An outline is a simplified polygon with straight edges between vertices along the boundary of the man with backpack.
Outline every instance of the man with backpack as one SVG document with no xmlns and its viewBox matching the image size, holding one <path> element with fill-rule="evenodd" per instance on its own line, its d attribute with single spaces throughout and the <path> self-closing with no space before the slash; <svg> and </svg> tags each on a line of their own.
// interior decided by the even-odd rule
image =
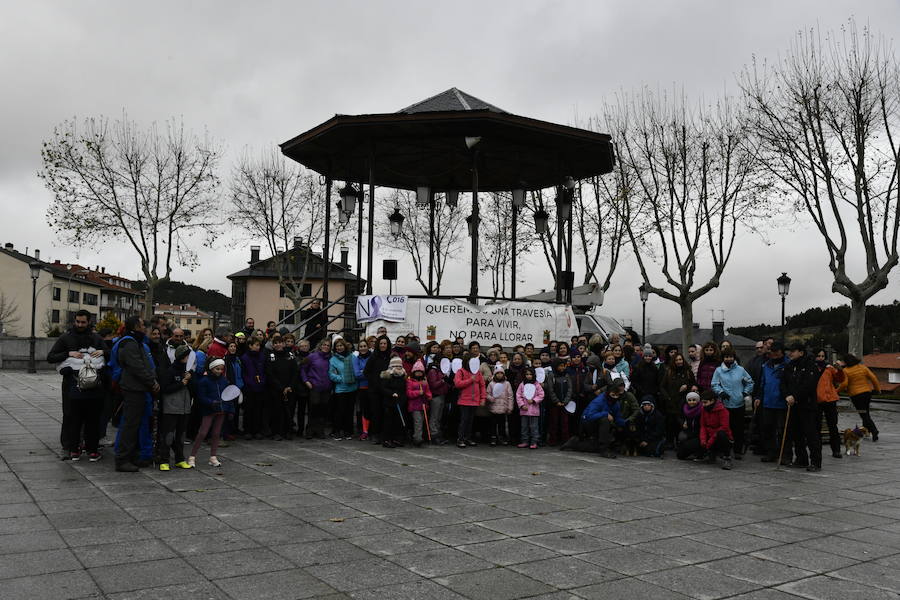
<svg viewBox="0 0 900 600">
<path fill-rule="evenodd" d="M 105 394 L 100 372 L 104 365 L 104 357 L 108 358 L 103 339 L 90 328 L 91 313 L 80 309 L 75 316 L 73 327 L 57 339 L 47 356 L 48 363 L 58 364 L 57 370 L 62 376 L 62 423 L 60 439 L 64 454 L 63 459 L 79 461 L 83 451 L 87 453 L 91 462 L 99 461 L 100 416 L 104 406 Z M 82 448 L 82 430 L 85 444 Z"/>
<path fill-rule="evenodd" d="M 127 318 L 124 324 L 125 334 L 116 341 L 112 351 L 111 362 L 112 378 L 122 391 L 122 413 L 116 447 L 116 470 L 124 472 L 137 472 L 141 466 L 150 466 L 148 459 L 140 457 L 139 437 L 141 432 L 142 423 L 149 420 L 148 413 L 152 413 L 152 394 L 156 394 L 160 388 L 155 376 L 155 367 L 145 340 L 146 328 L 142 317 L 132 316 Z M 143 436 L 149 440 L 149 430 Z"/>
</svg>

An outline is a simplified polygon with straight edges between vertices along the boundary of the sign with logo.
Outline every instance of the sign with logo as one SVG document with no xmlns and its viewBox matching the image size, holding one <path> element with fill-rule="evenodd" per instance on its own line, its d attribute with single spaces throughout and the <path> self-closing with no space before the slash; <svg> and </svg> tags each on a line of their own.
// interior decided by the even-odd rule
<svg viewBox="0 0 900 600">
<path fill-rule="evenodd" d="M 409 298 L 406 303 L 406 320 L 368 325 L 368 333 L 374 334 L 376 326 L 385 326 L 390 337 L 414 332 L 424 342 L 429 341 L 454 340 L 459 336 L 467 342 L 477 341 L 483 345 L 498 343 L 505 347 L 511 347 L 529 342 L 541 347 L 553 340 L 569 340 L 571 336 L 578 334 L 578 326 L 570 306 L 539 302 L 507 302 L 485 305 L 475 305 L 459 300 Z"/>
<path fill-rule="evenodd" d="M 360 323 L 369 323 L 376 320 L 383 320 L 393 322 L 402 322 L 406 320 L 407 308 L 407 296 L 377 295 L 364 295 L 357 298 L 356 311 L 356 320 Z"/>
</svg>

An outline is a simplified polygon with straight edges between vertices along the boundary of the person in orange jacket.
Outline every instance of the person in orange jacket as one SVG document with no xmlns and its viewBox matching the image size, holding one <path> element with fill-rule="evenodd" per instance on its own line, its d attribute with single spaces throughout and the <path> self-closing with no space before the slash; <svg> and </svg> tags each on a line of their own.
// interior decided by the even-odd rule
<svg viewBox="0 0 900 600">
<path fill-rule="evenodd" d="M 863 364 L 859 358 L 849 352 L 844 358 L 844 368 L 845 380 L 840 386 L 838 391 L 847 392 L 853 404 L 860 416 L 864 427 L 868 430 L 872 437 L 872 442 L 877 442 L 879 432 L 870 414 L 870 404 L 873 393 L 880 393 L 880 384 L 877 378 L 871 370 Z"/>
<path fill-rule="evenodd" d="M 843 458 L 840 439 L 837 426 L 838 421 L 837 402 L 839 396 L 837 389 L 840 384 L 845 381 L 845 376 L 842 363 L 838 360 L 834 365 L 828 364 L 826 350 L 818 349 L 814 351 L 815 363 L 820 372 L 820 376 L 816 388 L 818 415 L 817 422 L 820 428 L 823 416 L 829 429 L 829 442 L 833 458 Z"/>
</svg>

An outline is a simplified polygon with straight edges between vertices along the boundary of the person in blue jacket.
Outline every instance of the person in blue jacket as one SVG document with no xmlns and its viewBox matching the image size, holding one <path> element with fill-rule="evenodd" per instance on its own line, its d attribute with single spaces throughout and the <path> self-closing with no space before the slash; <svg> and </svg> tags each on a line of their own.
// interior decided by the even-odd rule
<svg viewBox="0 0 900 600">
<path fill-rule="evenodd" d="M 361 431 L 359 439 L 364 440 L 368 439 L 371 418 L 369 396 L 369 383 L 365 373 L 365 368 L 371 355 L 368 343 L 365 339 L 360 339 L 357 346 L 357 351 L 353 353 L 352 358 L 353 369 L 356 379 L 358 387 L 357 402 L 357 420 Z"/>
<path fill-rule="evenodd" d="M 334 394 L 333 399 L 336 409 L 334 413 L 336 417 L 332 434 L 335 439 L 351 439 L 353 434 L 353 419 L 358 387 L 353 360 L 352 346 L 342 338 L 338 338 L 334 341 L 333 349 L 329 362 L 328 376 L 334 384 Z"/>
<path fill-rule="evenodd" d="M 777 460 L 785 430 L 787 414 L 787 403 L 783 393 L 781 382 L 785 368 L 789 361 L 785 355 L 783 343 L 777 341 L 772 344 L 769 353 L 769 359 L 763 364 L 760 381 L 757 390 L 758 396 L 754 402 L 757 409 L 762 408 L 762 421 L 761 442 L 765 453 L 761 460 L 763 462 L 773 462 Z M 782 457 L 782 464 L 790 464 L 792 460 L 791 441 L 785 440 L 786 455 Z"/>
<path fill-rule="evenodd" d="M 733 437 L 733 452 L 734 458 L 740 460 L 743 456 L 745 444 L 745 421 L 746 403 L 751 397 L 754 385 L 753 380 L 749 374 L 741 365 L 737 364 L 734 350 L 727 347 L 722 353 L 723 363 L 715 370 L 711 383 L 712 390 L 722 401 L 729 414 L 729 424 Z"/>
<path fill-rule="evenodd" d="M 187 463 L 193 468 L 196 464 L 196 455 L 204 438 L 210 431 L 210 457 L 209 464 L 214 467 L 220 467 L 221 463 L 217 456 L 220 435 L 223 423 L 227 414 L 234 414 L 234 401 L 224 401 L 221 394 L 229 384 L 225 372 L 226 368 L 224 359 L 214 359 L 209 363 L 207 372 L 197 381 L 196 389 L 202 416 L 200 428 L 194 440 L 191 454 Z"/>
<path fill-rule="evenodd" d="M 597 451 L 607 458 L 615 458 L 616 454 L 611 447 L 621 432 L 628 428 L 628 423 L 621 413 L 621 398 L 625 392 L 625 383 L 620 379 L 616 379 L 607 385 L 606 390 L 595 397 L 588 405 L 583 412 L 580 420 L 578 436 L 573 436 L 561 449 L 575 449 L 585 451 Z M 590 443 L 591 438 L 596 442 Z"/>
</svg>

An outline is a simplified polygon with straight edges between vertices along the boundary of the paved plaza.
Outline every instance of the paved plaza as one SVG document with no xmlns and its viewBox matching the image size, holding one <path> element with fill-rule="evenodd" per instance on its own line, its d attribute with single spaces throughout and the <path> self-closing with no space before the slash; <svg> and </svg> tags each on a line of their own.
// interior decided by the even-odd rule
<svg viewBox="0 0 900 600">
<path fill-rule="evenodd" d="M 667 459 L 603 458 L 548 449 L 470 448 L 386 449 L 359 441 L 234 442 L 220 452 L 224 468 L 206 467 L 208 449 L 203 448 L 195 471 L 116 473 L 109 453 L 100 463 L 59 461 L 58 452 L 60 402 L 58 376 L 0 373 L 0 596 L 3 600 L 110 599 L 247 599 L 352 598 L 413 599 L 618 598 L 782 600 L 792 598 L 877 600 L 900 597 L 900 469 L 895 457 L 900 446 L 900 414 L 881 409 L 873 415 L 884 431 L 878 443 L 864 442 L 861 458 L 825 459 L 823 471 L 815 474 L 744 460 L 731 473 L 712 466 Z M 843 413 L 841 425 L 854 425 L 854 413 Z"/>
</svg>

